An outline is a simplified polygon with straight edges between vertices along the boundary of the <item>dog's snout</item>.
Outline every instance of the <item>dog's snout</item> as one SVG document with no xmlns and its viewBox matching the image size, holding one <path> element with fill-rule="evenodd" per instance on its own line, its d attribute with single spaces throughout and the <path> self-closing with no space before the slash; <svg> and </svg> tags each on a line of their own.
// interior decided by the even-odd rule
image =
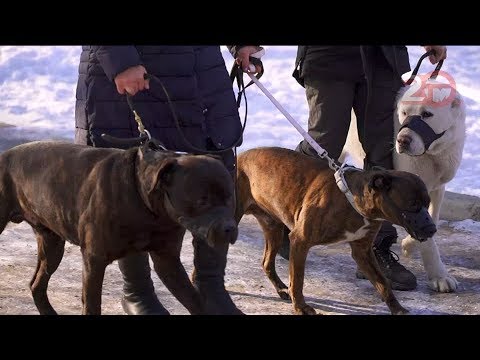
<svg viewBox="0 0 480 360">
<path fill-rule="evenodd" d="M 238 228 L 236 222 L 232 220 L 228 221 L 223 224 L 223 230 L 225 238 L 228 239 L 228 243 L 234 244 L 237 238 L 238 234 Z"/>
<path fill-rule="evenodd" d="M 437 231 L 436 226 L 427 209 L 424 207 L 417 212 L 411 212 L 407 211 L 403 212 L 403 216 L 405 220 L 405 228 L 410 235 L 414 238 L 421 242 L 425 241 L 432 237 Z"/>
<path fill-rule="evenodd" d="M 397 141 L 400 147 L 406 148 L 411 144 L 412 140 L 413 139 L 409 136 L 402 136 L 398 138 L 397 137 Z"/>
<path fill-rule="evenodd" d="M 236 226 L 232 225 L 226 225 L 224 228 L 224 232 L 228 235 L 230 233 L 234 232 L 236 230 Z"/>
</svg>

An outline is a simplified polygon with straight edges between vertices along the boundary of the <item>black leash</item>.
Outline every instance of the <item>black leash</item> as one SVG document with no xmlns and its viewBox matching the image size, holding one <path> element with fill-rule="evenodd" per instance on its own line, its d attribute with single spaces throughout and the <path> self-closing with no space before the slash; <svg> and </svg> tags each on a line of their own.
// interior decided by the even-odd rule
<svg viewBox="0 0 480 360">
<path fill-rule="evenodd" d="M 245 104 L 244 129 L 247 119 L 248 110 L 248 106 L 247 99 L 245 89 L 254 83 L 252 80 L 246 86 L 244 85 L 243 76 L 244 73 L 240 65 L 239 65 L 234 61 L 232 68 L 230 72 L 230 78 L 232 82 L 232 87 L 235 80 L 237 81 L 238 90 L 237 99 L 237 108 L 240 108 L 242 94 L 245 100 Z M 250 56 L 249 59 L 250 63 L 261 68 L 261 70 L 256 76 L 258 80 L 263 74 L 264 70 L 263 64 L 260 59 Z M 237 185 L 238 187 L 237 176 L 235 173 L 233 176 L 234 192 L 234 207 L 235 211 L 238 203 L 237 196 L 238 192 Z M 237 149 L 235 146 L 234 151 L 234 160 L 235 172 L 238 168 L 238 162 Z M 242 132 L 243 135 L 243 129 Z"/>
<path fill-rule="evenodd" d="M 241 142 L 243 138 L 243 134 L 246 126 L 247 118 L 247 112 L 245 115 L 244 122 L 242 126 L 242 130 L 239 136 L 235 142 L 230 146 L 224 149 L 218 150 L 205 150 L 197 147 L 190 143 L 184 134 L 181 128 L 178 116 L 171 100 L 168 92 L 163 83 L 159 78 L 154 75 L 150 74 L 144 74 L 145 79 L 152 79 L 158 82 L 166 96 L 168 105 L 174 119 L 175 125 L 180 135 L 183 142 L 189 147 L 198 153 L 205 154 L 218 154 L 228 152 L 233 149 L 237 147 Z M 159 97 L 155 96 L 151 90 L 150 95 L 156 99 L 161 100 Z"/>
<path fill-rule="evenodd" d="M 425 58 L 431 55 L 435 55 L 435 51 L 432 49 L 421 56 L 417 63 L 417 64 L 412 73 L 410 77 L 405 83 L 405 85 L 410 85 L 414 80 L 417 75 L 422 62 Z M 435 69 L 432 73 L 429 79 L 435 79 L 438 75 L 443 65 L 444 60 L 440 60 L 437 64 Z"/>
<path fill-rule="evenodd" d="M 232 82 L 232 86 L 236 79 L 238 88 L 237 101 L 237 107 L 240 107 L 241 99 L 243 93 L 245 100 L 245 105 L 247 101 L 245 94 L 245 89 L 252 85 L 253 81 L 251 80 L 246 86 L 244 85 L 243 76 L 244 73 L 240 65 L 234 62 L 232 68 L 230 72 L 230 78 Z M 259 66 L 261 70 L 254 76 L 258 79 L 260 79 L 264 72 L 263 64 L 260 59 L 250 56 L 249 59 L 250 63 L 255 66 Z"/>
<path fill-rule="evenodd" d="M 118 138 L 105 133 L 101 135 L 104 140 L 111 143 L 119 145 L 123 147 L 131 147 L 141 145 L 148 141 L 151 148 L 158 151 L 160 150 L 167 151 L 167 148 L 158 140 L 151 137 L 150 133 L 146 130 L 140 117 L 134 107 L 131 95 L 127 94 L 126 98 L 129 106 L 135 117 L 135 121 L 137 122 L 140 135 L 134 138 Z"/>
<path fill-rule="evenodd" d="M 424 121 L 422 117 L 417 115 L 418 116 L 408 116 L 399 130 L 400 131 L 405 128 L 409 128 L 415 132 L 421 137 L 424 144 L 424 153 L 428 150 L 431 144 L 445 134 L 446 130 L 438 134 Z M 420 66 L 422 62 L 427 56 L 434 55 L 435 51 L 432 49 L 421 56 L 415 68 L 412 73 L 411 77 L 405 82 L 405 86 L 411 85 L 419 70 Z M 435 79 L 438 75 L 442 66 L 444 61 L 440 60 L 437 64 L 435 69 L 430 76 L 429 79 Z"/>
</svg>

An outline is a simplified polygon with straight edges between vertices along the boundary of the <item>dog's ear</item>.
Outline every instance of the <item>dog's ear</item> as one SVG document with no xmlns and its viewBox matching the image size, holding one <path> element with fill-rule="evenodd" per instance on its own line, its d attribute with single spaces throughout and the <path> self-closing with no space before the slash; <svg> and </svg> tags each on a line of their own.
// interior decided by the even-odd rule
<svg viewBox="0 0 480 360">
<path fill-rule="evenodd" d="M 158 169 L 151 184 L 149 191 L 150 192 L 157 188 L 162 188 L 171 185 L 173 177 L 174 172 L 175 172 L 179 165 L 176 158 L 170 158 L 165 160 Z"/>
<path fill-rule="evenodd" d="M 453 100 L 451 103 L 451 108 L 459 108 L 461 104 L 462 100 L 460 96 L 457 95 Z"/>
<path fill-rule="evenodd" d="M 139 148 L 140 158 L 143 159 L 147 154 L 151 153 L 155 153 L 158 149 L 153 141 L 148 141 L 143 144 L 139 146 Z"/>
<path fill-rule="evenodd" d="M 368 185 L 370 189 L 378 191 L 388 191 L 391 187 L 392 180 L 391 176 L 384 174 L 377 174 L 373 175 Z"/>
<path fill-rule="evenodd" d="M 138 150 L 138 154 L 141 161 L 145 161 L 146 160 L 145 158 L 147 154 L 153 151 L 148 145 L 144 144 L 140 146 L 139 146 Z"/>
</svg>

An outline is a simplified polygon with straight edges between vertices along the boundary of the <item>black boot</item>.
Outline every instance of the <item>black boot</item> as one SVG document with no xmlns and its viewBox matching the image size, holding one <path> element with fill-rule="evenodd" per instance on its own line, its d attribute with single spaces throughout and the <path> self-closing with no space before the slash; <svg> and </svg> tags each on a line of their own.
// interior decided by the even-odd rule
<svg viewBox="0 0 480 360">
<path fill-rule="evenodd" d="M 215 250 L 208 246 L 204 240 L 193 237 L 194 259 L 194 272 L 192 278 L 193 284 L 202 296 L 205 302 L 206 310 L 206 314 L 217 315 L 242 315 L 243 313 L 236 307 L 231 298 L 224 285 L 224 277 L 227 260 L 228 244 L 226 244 L 223 250 Z"/>
<path fill-rule="evenodd" d="M 399 263 L 399 257 L 389 248 L 396 242 L 397 236 L 396 230 L 389 222 L 384 222 L 381 229 L 377 235 L 374 243 L 373 250 L 381 270 L 385 277 L 390 280 L 392 289 L 406 291 L 413 290 L 417 287 L 417 283 L 415 275 Z M 356 278 L 367 279 L 361 271 L 357 269 Z"/>
<path fill-rule="evenodd" d="M 124 282 L 123 290 L 124 294 L 121 301 L 123 309 L 127 315 L 169 315 L 169 313 L 159 301 L 155 292 L 151 276 L 151 269 L 150 267 L 148 253 L 143 252 L 141 253 L 135 253 L 118 260 L 119 268 L 123 276 Z"/>
<path fill-rule="evenodd" d="M 281 246 L 278 253 L 280 256 L 286 260 L 289 260 L 290 242 L 288 235 L 290 230 L 285 226 L 284 225 L 283 234 L 282 244 Z"/>
</svg>

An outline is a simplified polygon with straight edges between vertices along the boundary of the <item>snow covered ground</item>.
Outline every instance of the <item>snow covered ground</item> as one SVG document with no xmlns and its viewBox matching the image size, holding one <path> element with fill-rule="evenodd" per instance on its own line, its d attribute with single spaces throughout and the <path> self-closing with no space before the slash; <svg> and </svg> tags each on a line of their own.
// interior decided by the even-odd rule
<svg viewBox="0 0 480 360">
<path fill-rule="evenodd" d="M 478 241 L 478 228 L 475 234 L 468 230 L 454 230 L 453 225 L 443 221 L 436 236 L 447 270 L 459 280 L 459 290 L 455 293 L 435 293 L 428 288 L 420 257 L 416 255 L 411 259 L 401 256 L 401 262 L 417 275 L 418 287 L 413 291 L 394 291 L 398 301 L 414 315 L 480 315 L 480 249 Z M 340 315 L 389 315 L 389 310 L 369 281 L 355 278 L 356 265 L 350 254 L 350 247 L 344 243 L 328 246 L 317 246 L 311 249 L 306 262 L 304 293 L 306 300 L 318 313 Z M 245 216 L 241 222 L 238 240 L 229 250 L 225 281 L 234 301 L 241 310 L 250 315 L 290 315 L 294 312 L 291 303 L 280 299 L 264 272 L 261 265 L 264 244 L 260 227 L 252 216 Z M 28 285 L 36 264 L 36 245 L 32 229 L 25 223 L 17 225 L 11 223 L 1 236 L 0 247 L 0 314 L 38 314 L 32 299 Z M 61 314 L 81 314 L 81 255 L 79 247 L 67 244 L 63 261 L 51 279 L 48 294 L 53 307 Z M 123 314 L 120 304 L 122 284 L 122 278 L 116 262 L 107 267 L 103 287 L 102 314 Z M 187 310 L 172 296 L 154 273 L 152 273 L 156 291 L 164 306 L 173 314 L 188 314 Z M 191 273 L 193 263 L 191 237 L 186 235 L 181 258 L 187 273 Z M 277 256 L 277 271 L 281 279 L 288 284 L 288 262 Z M 399 245 L 395 245 L 391 248 L 400 255 Z M 404 229 L 399 229 L 400 237 L 405 235 Z"/>
</svg>

